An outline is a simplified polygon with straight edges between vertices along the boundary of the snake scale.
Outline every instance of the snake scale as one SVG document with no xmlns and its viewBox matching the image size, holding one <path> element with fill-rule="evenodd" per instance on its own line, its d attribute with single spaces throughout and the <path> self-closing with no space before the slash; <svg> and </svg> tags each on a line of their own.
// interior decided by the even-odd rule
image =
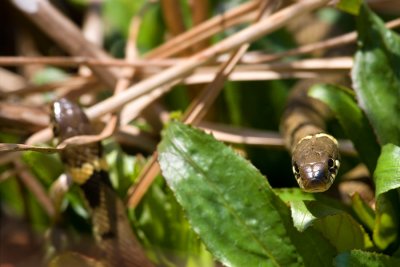
<svg viewBox="0 0 400 267">
<path fill-rule="evenodd" d="M 61 157 L 66 169 L 67 174 L 71 176 L 72 180 L 79 185 L 82 190 L 91 212 L 91 218 L 93 230 L 93 234 L 100 251 L 100 261 L 106 266 L 111 267 L 118 266 L 149 267 L 154 265 L 147 258 L 139 243 L 133 233 L 125 212 L 125 207 L 112 188 L 107 170 L 107 165 L 105 161 L 102 157 L 102 146 L 100 142 L 81 145 L 69 146 L 61 152 Z M 59 142 L 74 136 L 94 134 L 91 124 L 85 114 L 79 106 L 65 99 L 61 99 L 53 103 L 52 108 L 52 115 L 53 131 Z"/>
<path fill-rule="evenodd" d="M 328 190 L 332 184 L 337 174 L 340 164 L 340 157 L 337 139 L 325 132 L 325 120 L 329 115 L 330 111 L 324 104 L 307 96 L 308 89 L 316 80 L 305 80 L 297 83 L 290 94 L 286 108 L 282 119 L 280 128 L 284 139 L 285 145 L 292 155 L 292 167 L 294 175 L 300 187 L 307 192 L 322 192 Z"/>
</svg>

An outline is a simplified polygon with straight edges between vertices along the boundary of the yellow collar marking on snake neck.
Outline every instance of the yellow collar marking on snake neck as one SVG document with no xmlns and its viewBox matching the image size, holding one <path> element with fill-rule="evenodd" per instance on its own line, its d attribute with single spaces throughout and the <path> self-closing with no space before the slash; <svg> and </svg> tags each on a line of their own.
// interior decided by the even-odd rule
<svg viewBox="0 0 400 267">
<path fill-rule="evenodd" d="M 105 159 L 103 158 L 98 159 L 98 158 L 91 162 L 87 162 L 85 163 L 80 167 L 70 167 L 69 166 L 68 171 L 71 176 L 73 181 L 78 184 L 81 185 L 85 183 L 92 175 L 95 171 L 99 171 L 104 170 L 105 172 L 108 168 L 108 165 Z"/>
</svg>

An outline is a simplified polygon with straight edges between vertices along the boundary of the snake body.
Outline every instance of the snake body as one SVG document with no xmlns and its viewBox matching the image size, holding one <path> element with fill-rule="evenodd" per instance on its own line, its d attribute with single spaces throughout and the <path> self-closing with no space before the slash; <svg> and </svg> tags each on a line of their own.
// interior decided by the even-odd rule
<svg viewBox="0 0 400 267">
<path fill-rule="evenodd" d="M 61 153 L 61 157 L 66 169 L 67 174 L 71 176 L 72 180 L 80 186 L 88 203 L 91 213 L 91 219 L 93 227 L 93 233 L 101 253 L 100 257 L 102 262 L 107 266 L 129 266 L 146 267 L 153 266 L 151 262 L 147 259 L 139 243 L 133 233 L 122 202 L 116 195 L 111 186 L 106 162 L 102 157 L 102 144 L 99 142 L 84 145 L 70 146 L 64 149 Z M 59 142 L 74 136 L 81 135 L 89 135 L 94 134 L 91 124 L 82 109 L 75 104 L 65 99 L 61 99 L 53 103 L 52 108 L 52 115 L 53 131 Z"/>
<path fill-rule="evenodd" d="M 297 84 L 290 95 L 281 123 L 281 130 L 285 141 L 285 145 L 292 155 L 292 167 L 294 175 L 300 187 L 307 192 L 322 192 L 328 190 L 332 184 L 337 174 L 340 164 L 340 158 L 337 139 L 325 132 L 325 125 L 324 121 L 329 114 L 328 108 L 318 101 L 307 96 L 307 91 L 310 85 L 315 81 L 311 80 L 309 81 L 302 81 Z"/>
</svg>

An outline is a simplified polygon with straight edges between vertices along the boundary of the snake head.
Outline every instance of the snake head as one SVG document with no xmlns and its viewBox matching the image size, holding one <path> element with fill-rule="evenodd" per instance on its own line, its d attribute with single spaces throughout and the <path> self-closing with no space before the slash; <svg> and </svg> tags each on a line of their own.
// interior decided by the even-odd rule
<svg viewBox="0 0 400 267">
<path fill-rule="evenodd" d="M 51 109 L 51 121 L 53 126 L 53 130 L 54 136 L 58 137 L 60 142 L 70 137 L 78 135 L 83 135 L 92 134 L 91 126 L 87 117 L 80 107 L 76 104 L 64 98 L 62 98 L 52 103 Z"/>
<path fill-rule="evenodd" d="M 322 192 L 328 190 L 333 183 L 338 171 L 340 164 L 337 140 L 329 135 L 322 133 L 307 136 L 301 139 L 295 147 L 292 154 L 292 160 L 293 172 L 300 187 L 307 192 Z"/>
</svg>

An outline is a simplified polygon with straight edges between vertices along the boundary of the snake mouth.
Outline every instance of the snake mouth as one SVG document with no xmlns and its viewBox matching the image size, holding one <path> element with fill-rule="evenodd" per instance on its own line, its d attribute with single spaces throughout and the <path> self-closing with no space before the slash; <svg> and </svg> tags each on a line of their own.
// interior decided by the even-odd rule
<svg viewBox="0 0 400 267">
<path fill-rule="evenodd" d="M 333 179 L 331 179 L 331 175 L 323 163 L 315 163 L 313 164 L 306 165 L 302 167 L 304 168 L 300 168 L 300 176 L 299 183 L 302 189 L 307 192 L 323 192 L 329 189 L 332 183 Z"/>
<path fill-rule="evenodd" d="M 329 189 L 331 185 L 330 180 L 329 178 L 324 178 L 323 180 L 317 179 L 311 179 L 303 180 L 303 184 L 302 182 L 300 185 L 305 192 L 323 192 Z"/>
</svg>

